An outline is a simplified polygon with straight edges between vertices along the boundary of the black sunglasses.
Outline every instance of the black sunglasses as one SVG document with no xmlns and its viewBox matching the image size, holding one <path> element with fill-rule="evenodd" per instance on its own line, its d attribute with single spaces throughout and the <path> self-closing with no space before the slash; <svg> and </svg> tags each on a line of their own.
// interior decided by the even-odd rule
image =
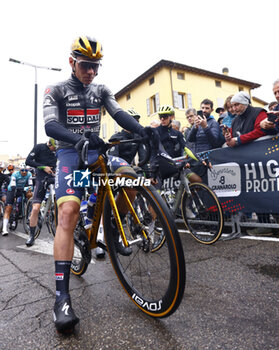
<svg viewBox="0 0 279 350">
<path fill-rule="evenodd" d="M 170 115 L 159 115 L 159 119 L 166 119 L 170 117 Z"/>
<path fill-rule="evenodd" d="M 83 70 L 87 70 L 85 71 L 92 69 L 95 71 L 97 71 L 99 67 L 99 64 L 97 63 L 90 62 L 81 60 L 73 59 L 78 63 L 79 67 Z"/>
</svg>

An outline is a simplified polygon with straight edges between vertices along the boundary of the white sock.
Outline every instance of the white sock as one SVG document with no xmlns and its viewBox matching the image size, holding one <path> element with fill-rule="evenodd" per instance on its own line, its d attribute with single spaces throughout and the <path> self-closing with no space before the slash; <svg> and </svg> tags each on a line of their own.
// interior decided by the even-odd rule
<svg viewBox="0 0 279 350">
<path fill-rule="evenodd" d="M 7 231 L 7 227 L 8 225 L 9 219 L 5 218 L 3 220 L 3 231 Z"/>
</svg>

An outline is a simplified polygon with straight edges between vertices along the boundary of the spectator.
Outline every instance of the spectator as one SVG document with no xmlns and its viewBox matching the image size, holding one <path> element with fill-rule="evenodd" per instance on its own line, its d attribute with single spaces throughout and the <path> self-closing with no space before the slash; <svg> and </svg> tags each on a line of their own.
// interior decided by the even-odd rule
<svg viewBox="0 0 279 350">
<path fill-rule="evenodd" d="M 233 96 L 234 95 L 231 95 L 227 97 L 224 104 L 225 113 L 223 113 L 223 119 L 222 124 L 225 125 L 230 128 L 233 120 L 235 118 L 235 114 L 234 114 L 232 105 L 231 104 L 231 100 Z"/>
<path fill-rule="evenodd" d="M 227 129 L 225 133 L 226 144 L 230 147 L 235 147 L 235 146 L 251 142 L 260 137 L 266 134 L 260 129 L 260 123 L 263 119 L 267 117 L 266 112 L 264 109 L 257 107 L 253 107 L 249 104 L 251 103 L 250 96 L 245 92 L 241 91 L 232 97 L 231 104 L 236 115 L 232 122 L 231 130 Z M 251 230 L 247 230 L 247 234 L 252 235 L 271 235 L 271 229 L 259 227 Z M 260 223 L 268 222 L 269 218 L 269 214 L 261 213 L 257 213 L 258 219 Z"/>
<path fill-rule="evenodd" d="M 279 79 L 277 79 L 273 84 L 273 92 L 275 97 L 277 101 L 277 105 L 275 106 L 273 106 L 273 110 L 270 111 L 269 114 L 274 114 L 277 116 L 277 120 L 274 121 L 276 122 L 269 121 L 267 118 L 263 120 L 260 124 L 260 126 L 264 131 L 265 133 L 270 134 L 274 134 L 279 133 Z"/>
<path fill-rule="evenodd" d="M 211 149 L 220 147 L 222 144 L 219 125 L 215 119 L 211 114 L 213 110 L 213 102 L 208 99 L 204 99 L 201 103 L 202 116 L 196 116 L 194 121 L 194 125 L 188 135 L 188 142 L 195 142 L 195 148 L 196 152 L 202 152 Z"/>
<path fill-rule="evenodd" d="M 172 128 L 175 130 L 180 131 L 181 125 L 180 121 L 176 120 L 172 120 Z"/>
<path fill-rule="evenodd" d="M 215 109 L 215 111 L 218 115 L 219 114 L 218 120 L 225 112 L 225 108 L 223 107 L 219 107 Z"/>
<path fill-rule="evenodd" d="M 269 103 L 268 108 L 269 111 L 273 111 L 278 104 L 278 102 L 277 101 L 273 101 Z"/>
<path fill-rule="evenodd" d="M 186 142 L 186 146 L 195 152 L 195 142 L 191 142 L 188 140 L 189 134 L 192 129 L 194 126 L 194 122 L 196 117 L 197 119 L 197 114 L 196 109 L 192 108 L 190 108 L 186 110 L 185 115 L 186 113 L 186 118 L 190 125 L 191 126 L 187 127 L 184 133 L 184 137 Z"/>
<path fill-rule="evenodd" d="M 233 147 L 242 144 L 251 142 L 260 137 L 266 134 L 261 130 L 260 126 L 260 122 L 267 117 L 266 111 L 262 108 L 258 107 L 253 107 L 250 105 L 251 101 L 248 93 L 241 91 L 232 97 L 231 102 L 234 112 L 236 115 L 232 122 L 231 128 L 232 129 L 225 131 L 225 135 L 226 143 L 229 147 Z"/>
<path fill-rule="evenodd" d="M 153 128 L 157 128 L 160 124 L 160 121 L 157 119 L 155 119 L 150 122 L 150 126 Z"/>
</svg>

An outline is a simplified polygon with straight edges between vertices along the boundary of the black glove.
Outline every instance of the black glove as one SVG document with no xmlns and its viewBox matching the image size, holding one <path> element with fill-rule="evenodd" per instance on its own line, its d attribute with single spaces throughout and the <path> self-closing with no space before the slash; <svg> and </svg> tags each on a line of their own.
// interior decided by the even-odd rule
<svg viewBox="0 0 279 350">
<path fill-rule="evenodd" d="M 141 129 L 140 128 L 139 135 L 141 136 L 146 139 L 146 140 L 151 139 L 153 133 L 153 129 L 150 127 L 145 127 Z"/>
<path fill-rule="evenodd" d="M 149 140 L 150 144 L 151 144 L 152 148 L 158 149 L 158 147 L 160 139 L 158 131 L 154 128 L 150 127 L 143 127 L 145 128 L 141 129 L 139 133 L 140 135 L 141 136 L 147 140 Z"/>
<path fill-rule="evenodd" d="M 93 133 L 91 133 L 89 140 L 89 149 L 97 149 L 104 145 L 104 141 L 95 134 Z"/>
</svg>

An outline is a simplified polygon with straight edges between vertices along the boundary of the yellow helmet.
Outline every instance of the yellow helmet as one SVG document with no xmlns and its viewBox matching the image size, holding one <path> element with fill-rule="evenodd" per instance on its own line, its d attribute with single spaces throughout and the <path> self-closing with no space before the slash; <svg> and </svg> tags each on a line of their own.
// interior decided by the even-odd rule
<svg viewBox="0 0 279 350">
<path fill-rule="evenodd" d="M 139 113 L 138 113 L 132 109 L 128 109 L 126 112 L 137 120 L 141 119 L 140 118 L 140 117 Z"/>
<path fill-rule="evenodd" d="M 171 116 L 175 114 L 174 108 L 172 106 L 168 105 L 163 105 L 159 107 L 158 114 L 159 116 L 164 115 Z"/>
<path fill-rule="evenodd" d="M 83 36 L 75 39 L 71 47 L 71 53 L 74 57 L 79 56 L 87 57 L 87 58 L 100 61 L 99 60 L 103 57 L 102 47 L 100 43 L 95 38 L 91 38 L 87 36 Z"/>
</svg>

